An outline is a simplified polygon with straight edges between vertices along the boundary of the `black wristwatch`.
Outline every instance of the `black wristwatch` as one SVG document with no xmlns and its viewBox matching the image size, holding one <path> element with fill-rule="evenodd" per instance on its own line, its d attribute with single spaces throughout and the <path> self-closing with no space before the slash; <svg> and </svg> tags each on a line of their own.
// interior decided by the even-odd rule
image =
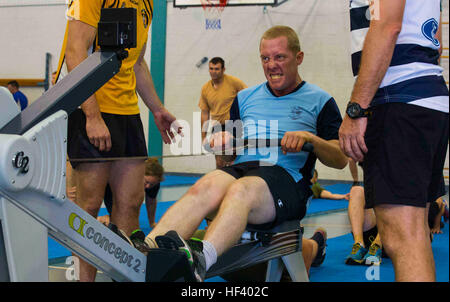
<svg viewBox="0 0 450 302">
<path fill-rule="evenodd" d="M 350 118 L 355 119 L 363 117 L 367 117 L 369 116 L 371 112 L 369 109 L 370 108 L 365 109 L 361 108 L 361 107 L 358 103 L 354 102 L 349 102 L 347 106 L 346 111 L 347 114 Z"/>
</svg>

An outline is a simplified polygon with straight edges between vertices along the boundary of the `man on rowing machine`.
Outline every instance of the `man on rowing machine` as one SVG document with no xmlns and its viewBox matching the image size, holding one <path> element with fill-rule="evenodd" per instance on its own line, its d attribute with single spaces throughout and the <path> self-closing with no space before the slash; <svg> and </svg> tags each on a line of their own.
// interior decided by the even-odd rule
<svg viewBox="0 0 450 302">
<path fill-rule="evenodd" d="M 301 50 L 297 34 L 291 28 L 284 26 L 276 26 L 265 32 L 260 41 L 260 57 L 267 82 L 241 91 L 237 95 L 230 112 L 230 120 L 240 120 L 243 125 L 243 137 L 251 139 L 260 138 L 281 138 L 281 148 L 276 146 L 247 150 L 238 155 L 233 165 L 215 170 L 205 175 L 192 186 L 184 196 L 167 211 L 158 224 L 146 238 L 147 245 L 156 247 L 155 241 L 160 248 L 172 248 L 186 251 L 197 280 L 203 281 L 207 270 L 216 262 L 217 257 L 237 243 L 248 224 L 258 225 L 259 228 L 271 228 L 287 220 L 300 219 L 305 216 L 307 199 L 313 194 L 309 187 L 316 159 L 333 168 L 343 169 L 347 163 L 347 158 L 339 148 L 338 132 L 342 119 L 334 99 L 327 93 L 316 86 L 302 80 L 297 68 L 302 63 L 304 54 Z M 217 215 L 208 228 L 202 241 L 188 240 L 208 214 L 217 210 Z M 317 242 L 311 243 L 313 248 L 304 247 L 304 251 L 323 259 L 323 253 L 325 245 L 325 234 L 317 234 Z M 227 146 L 232 138 L 230 132 L 218 132 L 211 137 L 210 146 L 214 148 Z M 314 152 L 300 152 L 305 143 L 313 144 Z"/>
</svg>

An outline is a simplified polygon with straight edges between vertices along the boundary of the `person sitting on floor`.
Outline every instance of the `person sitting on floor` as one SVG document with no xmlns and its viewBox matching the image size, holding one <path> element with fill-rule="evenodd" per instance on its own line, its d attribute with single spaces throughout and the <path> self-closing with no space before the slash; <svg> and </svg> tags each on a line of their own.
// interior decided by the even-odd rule
<svg viewBox="0 0 450 302">
<path fill-rule="evenodd" d="M 430 203 L 429 213 L 428 220 L 429 227 L 432 234 L 441 234 L 443 233 L 442 229 L 444 228 L 444 224 L 442 221 L 442 217 L 446 223 L 449 219 L 449 212 L 448 201 L 444 200 L 443 197 L 439 197 L 436 201 Z"/>
<path fill-rule="evenodd" d="M 332 192 L 326 190 L 322 187 L 320 185 L 318 182 L 318 173 L 316 169 L 314 169 L 314 172 L 313 177 L 311 180 L 312 185 L 311 189 L 313 193 L 313 198 L 321 198 L 326 199 L 339 200 L 344 199 L 349 200 L 350 193 L 344 194 L 338 194 L 330 193 Z"/>
</svg>

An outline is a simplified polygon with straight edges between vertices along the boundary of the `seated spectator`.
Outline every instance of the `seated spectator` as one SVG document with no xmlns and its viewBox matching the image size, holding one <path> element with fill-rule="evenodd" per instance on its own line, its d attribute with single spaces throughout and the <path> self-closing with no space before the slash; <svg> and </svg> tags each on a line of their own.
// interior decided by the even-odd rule
<svg viewBox="0 0 450 302">
<path fill-rule="evenodd" d="M 326 190 L 322 187 L 320 185 L 317 181 L 318 181 L 318 173 L 316 169 L 314 169 L 314 174 L 312 179 L 311 180 L 312 185 L 311 189 L 313 193 L 313 198 L 321 198 L 326 199 L 339 200 L 344 199 L 349 200 L 350 193 L 344 194 L 338 194 L 330 193 L 332 192 Z"/>
</svg>

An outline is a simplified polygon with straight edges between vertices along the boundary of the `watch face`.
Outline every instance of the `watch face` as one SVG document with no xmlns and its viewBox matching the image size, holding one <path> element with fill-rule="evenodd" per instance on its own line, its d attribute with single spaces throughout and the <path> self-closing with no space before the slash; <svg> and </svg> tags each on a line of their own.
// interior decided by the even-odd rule
<svg viewBox="0 0 450 302">
<path fill-rule="evenodd" d="M 358 117 L 360 114 L 360 109 L 358 105 L 359 104 L 350 104 L 347 109 L 347 114 L 351 117 Z"/>
</svg>

